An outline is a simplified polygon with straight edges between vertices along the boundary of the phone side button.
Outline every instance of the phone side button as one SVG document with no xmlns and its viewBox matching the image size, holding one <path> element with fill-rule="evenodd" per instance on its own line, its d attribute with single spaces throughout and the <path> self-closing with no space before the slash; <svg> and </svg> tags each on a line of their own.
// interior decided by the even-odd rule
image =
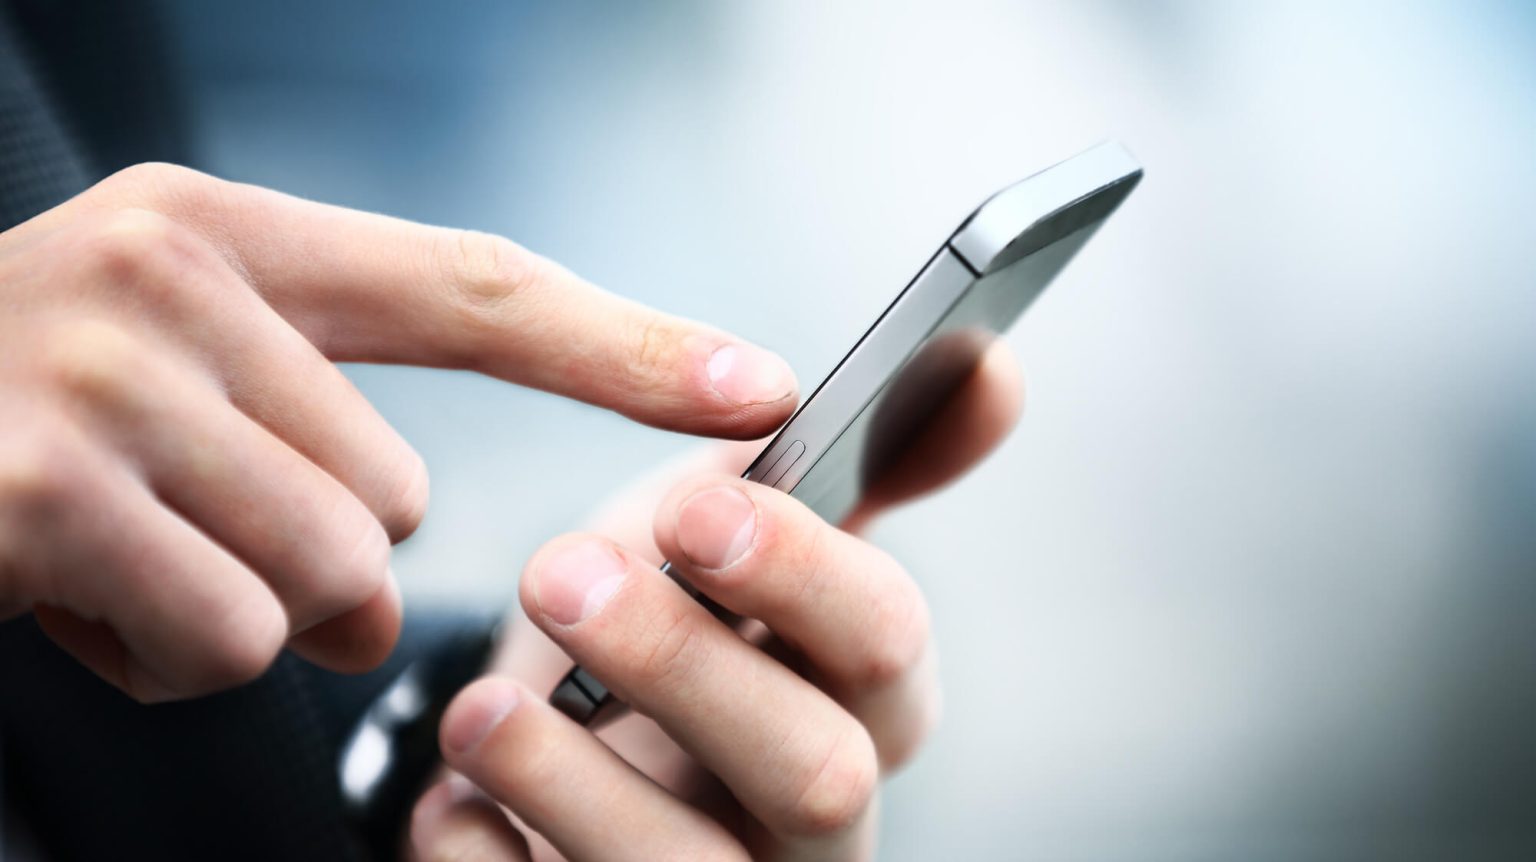
<svg viewBox="0 0 1536 862">
<path fill-rule="evenodd" d="M 770 464 L 760 465 L 749 470 L 743 477 L 755 482 L 763 484 L 768 484 L 767 476 L 775 471 L 783 461 L 790 447 L 784 447 L 779 453 L 778 457 Z"/>
<path fill-rule="evenodd" d="M 764 477 L 762 483 L 767 485 L 774 486 L 783 478 L 806 451 L 806 447 L 803 442 L 797 440 L 791 445 Z"/>
</svg>

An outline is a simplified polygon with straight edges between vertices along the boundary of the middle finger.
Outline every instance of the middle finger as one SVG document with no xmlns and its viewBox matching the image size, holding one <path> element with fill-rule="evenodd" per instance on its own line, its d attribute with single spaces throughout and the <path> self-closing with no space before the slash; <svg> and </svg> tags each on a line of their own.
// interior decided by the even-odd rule
<svg viewBox="0 0 1536 862">
<path fill-rule="evenodd" d="M 866 725 L 874 739 L 884 767 L 893 768 L 906 760 L 937 718 L 939 695 L 929 635 L 929 611 L 918 587 L 898 563 L 880 549 L 823 521 L 801 502 L 777 490 L 738 478 L 706 475 L 680 484 L 656 510 L 656 544 L 682 576 L 718 603 L 743 616 L 759 620 L 809 662 L 828 691 Z"/>
<path fill-rule="evenodd" d="M 530 618 L 595 677 L 640 712 L 654 719 L 678 744 L 727 785 L 743 806 L 779 840 L 824 851 L 860 842 L 866 813 L 879 776 L 876 755 L 866 729 L 828 696 L 730 630 L 653 565 L 601 538 L 578 535 L 557 540 L 534 556 L 522 581 L 522 602 Z"/>
</svg>

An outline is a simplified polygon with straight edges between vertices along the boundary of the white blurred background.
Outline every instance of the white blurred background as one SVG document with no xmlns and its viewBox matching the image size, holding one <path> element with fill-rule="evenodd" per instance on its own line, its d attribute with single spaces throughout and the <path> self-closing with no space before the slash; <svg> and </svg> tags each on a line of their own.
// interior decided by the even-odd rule
<svg viewBox="0 0 1536 862">
<path fill-rule="evenodd" d="M 1536 127 L 1536 7 L 1521 4 L 973 3 L 549 4 L 173 0 L 168 9 L 187 74 L 202 167 L 308 197 L 508 235 L 620 293 L 733 330 L 782 352 L 813 386 L 963 215 L 991 190 L 1108 137 L 1121 138 L 1146 164 L 1147 181 L 1009 338 L 1031 377 L 1025 425 L 985 467 L 945 494 L 890 517 L 873 534 L 922 580 L 935 609 L 948 695 L 945 725 L 885 798 L 884 858 L 1237 859 L 1536 857 Z M 509 603 L 523 559 L 644 464 L 698 444 L 543 395 L 456 373 L 358 366 L 349 373 L 426 458 L 433 476 L 432 512 L 395 561 L 411 602 Z"/>
</svg>

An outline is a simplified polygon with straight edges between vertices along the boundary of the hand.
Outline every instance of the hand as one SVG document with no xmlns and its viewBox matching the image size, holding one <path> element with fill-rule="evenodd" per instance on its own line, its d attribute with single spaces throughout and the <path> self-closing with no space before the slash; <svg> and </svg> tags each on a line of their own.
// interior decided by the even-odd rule
<svg viewBox="0 0 1536 862">
<path fill-rule="evenodd" d="M 242 682 L 261 673 L 284 645 L 333 670 L 360 670 L 376 665 L 391 649 L 399 628 L 399 598 L 388 568 L 390 544 L 413 532 L 427 505 L 427 476 L 420 459 L 346 380 L 333 361 L 391 362 L 470 369 L 597 404 L 659 427 L 734 438 L 759 436 L 782 422 L 794 403 L 794 380 L 782 360 L 716 330 L 657 313 L 604 292 L 506 240 L 321 205 L 162 164 L 124 170 L 76 198 L 0 236 L 0 619 L 33 609 L 45 632 L 102 677 L 143 702 L 190 696 Z"/>
<path fill-rule="evenodd" d="M 911 757 L 939 715 L 939 695 L 925 604 L 915 583 L 882 551 L 822 521 L 783 492 L 735 478 L 751 451 L 738 447 L 670 490 L 654 509 L 653 548 L 632 505 L 610 508 L 601 532 L 561 537 L 536 553 L 521 580 L 521 608 L 494 674 L 459 694 L 441 722 L 441 747 L 454 776 L 423 795 L 412 819 L 412 846 L 419 860 L 624 859 L 860 859 L 873 854 L 879 780 Z M 953 480 L 994 447 L 1015 423 L 1023 398 L 1018 370 L 1001 342 L 866 498 L 844 527 L 858 530 L 884 509 Z M 637 710 L 593 735 L 556 712 L 544 699 L 574 658 Z M 656 568 L 663 556 L 713 600 L 760 623 L 744 637 L 720 623 Z"/>
</svg>

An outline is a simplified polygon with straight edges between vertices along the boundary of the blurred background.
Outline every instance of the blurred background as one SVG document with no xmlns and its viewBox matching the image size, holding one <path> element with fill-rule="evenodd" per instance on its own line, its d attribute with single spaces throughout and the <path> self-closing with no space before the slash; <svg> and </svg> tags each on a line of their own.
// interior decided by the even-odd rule
<svg viewBox="0 0 1536 862">
<path fill-rule="evenodd" d="M 948 492 L 888 518 L 873 534 L 921 579 L 934 606 L 948 694 L 945 724 L 920 759 L 888 788 L 883 858 L 1264 859 L 1528 857 L 1536 853 L 1536 64 L 1536 9 L 1528 4 L 940 3 L 449 3 L 171 0 L 164 4 L 201 168 L 329 202 L 505 234 L 619 293 L 736 331 L 786 355 L 808 388 L 821 378 L 963 215 L 994 189 L 1108 137 L 1120 138 L 1146 163 L 1147 181 L 1010 336 L 1031 380 L 1025 425 L 985 467 Z M 396 559 L 411 603 L 510 603 L 523 559 L 645 464 L 699 445 L 600 412 L 464 374 L 362 366 L 348 372 L 430 464 L 434 507 Z"/>
</svg>

